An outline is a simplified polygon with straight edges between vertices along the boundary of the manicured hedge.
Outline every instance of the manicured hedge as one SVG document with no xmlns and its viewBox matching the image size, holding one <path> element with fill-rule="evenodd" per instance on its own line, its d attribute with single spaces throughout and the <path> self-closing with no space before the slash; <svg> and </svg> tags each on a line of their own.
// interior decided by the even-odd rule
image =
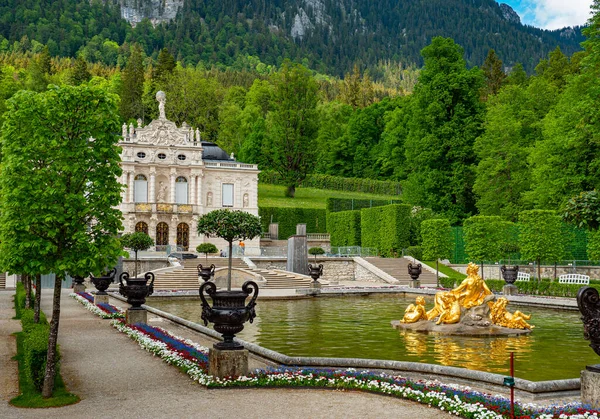
<svg viewBox="0 0 600 419">
<path fill-rule="evenodd" d="M 389 205 L 381 207 L 370 208 L 361 210 L 361 242 L 363 247 L 368 247 L 377 248 L 382 256 L 388 257 L 401 256 L 402 250 L 410 245 L 410 229 L 411 205 L 402 205 Z"/>
<path fill-rule="evenodd" d="M 326 218 L 326 211 L 323 209 L 317 209 L 293 207 L 259 207 L 259 214 L 261 221 L 263 231 L 267 231 L 271 222 L 279 224 L 279 239 L 285 240 L 291 236 L 296 234 L 296 224 L 306 224 L 306 229 L 307 233 L 327 233 Z"/>
<path fill-rule="evenodd" d="M 25 308 L 26 297 L 26 293 L 24 287 L 24 285 L 20 282 L 18 282 L 16 287 L 15 300 L 15 314 L 17 319 L 20 319 Z"/>
<path fill-rule="evenodd" d="M 418 260 L 422 260 L 423 258 L 423 254 L 422 247 L 420 246 L 409 246 L 405 254 L 407 256 L 411 256 Z"/>
<path fill-rule="evenodd" d="M 40 322 L 35 324 L 34 319 L 34 309 L 26 309 L 22 311 L 21 320 L 22 327 L 23 331 L 27 333 L 34 325 L 40 324 L 48 326 L 48 323 L 45 314 L 40 310 Z"/>
<path fill-rule="evenodd" d="M 388 205 L 393 204 L 400 204 L 403 202 L 400 200 L 380 200 L 358 199 L 332 198 L 331 197 L 326 199 L 326 208 L 328 212 L 336 212 L 356 210 L 360 210 L 364 208 L 368 208 L 379 207 Z"/>
<path fill-rule="evenodd" d="M 330 244 L 335 247 L 344 246 L 361 246 L 361 211 L 342 211 L 344 212 L 327 213 L 327 227 L 330 234 Z"/>
<path fill-rule="evenodd" d="M 334 190 L 358 192 L 387 195 L 400 195 L 402 191 L 401 183 L 392 181 L 383 181 L 361 178 L 347 178 L 335 176 L 318 174 L 311 174 L 304 180 L 300 186 L 313 188 Z M 285 185 L 278 173 L 271 171 L 262 171 L 259 175 L 259 180 L 261 183 Z"/>
<path fill-rule="evenodd" d="M 569 297 L 575 298 L 582 285 L 574 284 L 560 284 L 556 281 L 543 280 L 541 281 L 531 280 L 529 281 L 520 281 L 513 284 L 518 287 L 518 292 L 522 294 L 546 296 Z M 485 281 L 490 289 L 495 292 L 501 292 L 503 287 L 506 283 L 502 280 L 485 280 Z M 600 292 L 600 284 L 591 284 L 588 286 L 595 288 Z"/>
<path fill-rule="evenodd" d="M 24 339 L 24 361 L 26 373 L 38 391 L 42 390 L 46 365 L 48 347 L 49 325 L 41 323 L 30 325 Z"/>
</svg>

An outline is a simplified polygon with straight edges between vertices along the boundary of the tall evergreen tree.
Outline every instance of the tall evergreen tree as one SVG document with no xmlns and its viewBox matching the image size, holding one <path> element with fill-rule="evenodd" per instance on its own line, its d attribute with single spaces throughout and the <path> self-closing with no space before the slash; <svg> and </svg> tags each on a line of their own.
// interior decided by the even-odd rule
<svg viewBox="0 0 600 419">
<path fill-rule="evenodd" d="M 167 48 L 164 48 L 159 52 L 156 65 L 153 69 L 152 76 L 153 80 L 159 83 L 165 78 L 171 76 L 176 66 L 176 63 L 174 58 Z"/>
<path fill-rule="evenodd" d="M 141 47 L 136 44 L 131 48 L 131 52 L 126 66 L 122 74 L 121 102 L 120 111 L 122 118 L 126 121 L 132 119 L 143 118 L 143 108 L 142 99 L 144 79 L 144 71 Z"/>
<path fill-rule="evenodd" d="M 461 47 L 448 38 L 435 37 L 431 44 L 422 50 L 425 63 L 413 96 L 412 116 L 409 125 L 409 133 L 405 142 L 407 163 L 412 167 L 405 185 L 404 194 L 408 202 L 432 209 L 437 213 L 445 215 L 452 223 L 456 223 L 466 217 L 475 213 L 475 200 L 472 189 L 475 176 L 474 172 L 476 159 L 472 144 L 482 131 L 483 106 L 479 100 L 479 92 L 483 82 L 483 76 L 478 68 L 467 70 Z"/>
<path fill-rule="evenodd" d="M 482 66 L 482 68 L 485 80 L 485 85 L 483 91 L 482 98 L 487 99 L 491 95 L 496 95 L 505 82 L 506 75 L 503 70 L 503 66 L 502 62 L 496 54 L 494 50 L 490 49 L 486 58 Z"/>
<path fill-rule="evenodd" d="M 72 71 L 70 79 L 72 84 L 77 86 L 81 84 L 90 81 L 91 75 L 88 69 L 88 64 L 81 54 L 76 59 Z"/>
</svg>

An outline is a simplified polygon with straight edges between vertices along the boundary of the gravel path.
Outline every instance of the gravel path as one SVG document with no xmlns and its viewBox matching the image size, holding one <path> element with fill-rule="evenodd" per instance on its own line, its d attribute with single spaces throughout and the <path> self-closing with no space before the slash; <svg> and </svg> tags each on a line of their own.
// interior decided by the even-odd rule
<svg viewBox="0 0 600 419">
<path fill-rule="evenodd" d="M 192 381 L 184 374 L 138 347 L 132 340 L 115 330 L 104 320 L 94 315 L 67 295 L 71 290 L 63 290 L 59 336 L 62 355 L 61 371 L 69 390 L 81 397 L 81 402 L 75 405 L 50 409 L 20 409 L 9 406 L 7 400 L 14 396 L 15 370 L 10 358 L 14 353 L 14 338 L 9 334 L 19 329 L 19 324 L 12 320 L 12 291 L 0 291 L 0 363 L 1 389 L 0 418 L 228 418 L 240 416 L 246 418 L 384 418 L 388 417 L 399 418 L 441 419 L 453 417 L 447 413 L 405 400 L 366 393 L 323 390 L 270 389 L 242 389 L 208 390 Z M 44 290 L 42 308 L 47 314 L 51 312 L 51 290 Z M 174 324 L 159 324 L 177 334 L 192 337 L 189 331 L 177 330 Z M 261 365 L 260 360 L 253 359 L 250 366 Z M 197 341 L 208 346 L 210 341 L 205 338 L 205 342 Z"/>
</svg>

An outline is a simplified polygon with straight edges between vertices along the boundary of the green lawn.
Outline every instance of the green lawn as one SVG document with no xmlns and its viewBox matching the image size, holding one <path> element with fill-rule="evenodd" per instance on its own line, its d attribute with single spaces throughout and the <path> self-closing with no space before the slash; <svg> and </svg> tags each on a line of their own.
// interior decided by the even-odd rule
<svg viewBox="0 0 600 419">
<path fill-rule="evenodd" d="M 321 209 L 326 209 L 326 199 L 331 197 L 336 198 L 352 199 L 397 200 L 401 197 L 397 195 L 385 195 L 369 194 L 357 192 L 348 192 L 332 190 L 327 190 L 311 188 L 297 188 L 295 198 L 288 198 L 284 196 L 286 187 L 282 186 L 269 184 L 258 184 L 258 203 L 259 207 L 297 207 Z"/>
</svg>

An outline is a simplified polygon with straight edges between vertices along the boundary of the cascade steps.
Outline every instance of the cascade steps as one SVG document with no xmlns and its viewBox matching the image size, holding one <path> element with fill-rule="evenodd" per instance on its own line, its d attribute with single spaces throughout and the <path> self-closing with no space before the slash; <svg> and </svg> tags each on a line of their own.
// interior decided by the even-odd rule
<svg viewBox="0 0 600 419">
<path fill-rule="evenodd" d="M 363 257 L 364 260 L 401 282 L 400 285 L 409 285 L 411 280 L 410 276 L 408 273 L 408 264 L 412 261 L 404 257 L 400 258 Z M 422 272 L 419 278 L 422 286 L 436 286 L 436 275 L 423 267 Z"/>
<path fill-rule="evenodd" d="M 0 289 L 5 289 L 6 287 L 6 273 L 0 273 Z"/>
</svg>

